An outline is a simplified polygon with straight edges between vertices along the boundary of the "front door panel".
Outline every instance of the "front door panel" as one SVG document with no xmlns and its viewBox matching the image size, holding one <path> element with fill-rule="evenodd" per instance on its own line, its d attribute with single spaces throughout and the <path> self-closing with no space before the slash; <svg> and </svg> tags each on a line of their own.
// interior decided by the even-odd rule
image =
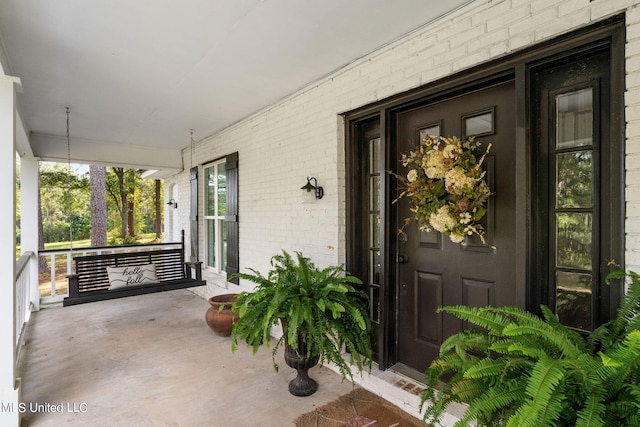
<svg viewBox="0 0 640 427">
<path fill-rule="evenodd" d="M 499 306 L 515 304 L 515 247 L 516 243 L 515 192 L 515 106 L 514 81 L 509 81 L 466 94 L 399 113 L 395 116 L 396 134 L 396 158 L 413 149 L 425 133 L 461 137 L 475 135 L 483 144 L 492 143 L 491 151 L 484 164 L 487 173 L 486 178 L 492 192 L 484 222 L 487 246 L 476 240 L 468 240 L 465 246 L 451 242 L 448 237 L 435 232 L 421 232 L 413 221 L 398 235 L 394 257 L 396 262 L 397 328 L 397 362 L 416 370 L 423 372 L 437 355 L 441 342 L 464 327 L 461 321 L 451 316 L 435 313 L 440 306 L 463 304 L 473 306 Z M 411 216 L 407 198 L 403 198 L 395 205 L 398 230 L 402 227 L 404 219 Z M 407 172 L 400 163 L 397 172 L 403 175 Z"/>
</svg>

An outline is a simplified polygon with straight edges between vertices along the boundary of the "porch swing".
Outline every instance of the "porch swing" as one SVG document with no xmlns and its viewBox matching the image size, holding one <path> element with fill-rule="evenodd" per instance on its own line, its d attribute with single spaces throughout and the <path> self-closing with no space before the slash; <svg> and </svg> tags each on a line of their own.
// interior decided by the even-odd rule
<svg viewBox="0 0 640 427">
<path fill-rule="evenodd" d="M 74 273 L 67 275 L 69 294 L 63 301 L 63 307 L 79 304 L 158 292 L 202 286 L 206 285 L 201 273 L 202 262 L 185 262 L 185 245 L 184 230 L 182 230 L 180 243 L 162 244 L 155 244 L 156 249 L 138 251 L 133 247 L 134 251 L 126 252 L 125 247 L 113 247 L 111 253 L 106 253 L 73 257 Z M 69 124 L 70 110 L 66 107 L 67 119 L 66 127 L 67 139 L 68 184 L 70 188 L 71 178 L 71 153 Z M 70 245 L 70 251 L 73 251 L 73 237 L 71 216 L 69 210 L 68 214 Z"/>
</svg>

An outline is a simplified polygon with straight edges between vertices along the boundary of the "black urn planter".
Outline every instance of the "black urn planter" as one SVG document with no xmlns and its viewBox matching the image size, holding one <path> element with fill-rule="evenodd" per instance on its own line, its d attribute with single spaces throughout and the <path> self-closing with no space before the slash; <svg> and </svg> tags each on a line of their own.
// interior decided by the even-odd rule
<svg viewBox="0 0 640 427">
<path fill-rule="evenodd" d="M 300 348 L 298 352 L 285 342 L 285 349 L 284 356 L 286 364 L 297 371 L 297 376 L 289 382 L 289 391 L 292 395 L 302 397 L 311 395 L 316 392 L 318 386 L 317 382 L 308 376 L 308 369 L 316 365 L 320 359 L 318 355 L 309 357 L 305 357 L 306 353 L 306 346 L 299 339 L 299 346 Z"/>
</svg>

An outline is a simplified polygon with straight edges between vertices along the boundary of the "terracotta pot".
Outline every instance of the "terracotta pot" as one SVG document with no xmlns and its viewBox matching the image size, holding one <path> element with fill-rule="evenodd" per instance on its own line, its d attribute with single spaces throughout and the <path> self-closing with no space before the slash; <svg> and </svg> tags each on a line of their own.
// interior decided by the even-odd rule
<svg viewBox="0 0 640 427">
<path fill-rule="evenodd" d="M 238 315 L 231 312 L 231 306 L 237 297 L 237 294 L 224 294 L 214 296 L 208 299 L 211 306 L 206 312 L 206 321 L 208 325 L 217 335 L 225 337 L 230 336 L 234 322 L 238 319 Z"/>
</svg>

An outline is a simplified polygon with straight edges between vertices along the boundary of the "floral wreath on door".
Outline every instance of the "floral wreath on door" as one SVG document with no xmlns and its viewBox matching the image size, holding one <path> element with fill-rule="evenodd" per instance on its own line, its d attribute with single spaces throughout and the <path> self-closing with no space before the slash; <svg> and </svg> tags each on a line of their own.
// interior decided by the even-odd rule
<svg viewBox="0 0 640 427">
<path fill-rule="evenodd" d="M 465 236 L 477 235 L 485 245 L 484 230 L 480 222 L 487 212 L 486 203 L 491 193 L 485 179 L 486 172 L 482 170 L 482 165 L 491 147 L 490 143 L 482 156 L 478 158 L 475 153 L 480 149 L 482 144 L 473 138 L 463 139 L 456 137 L 444 137 L 428 135 L 423 139 L 421 144 L 413 150 L 402 155 L 402 165 L 409 169 L 406 176 L 395 174 L 404 190 L 393 203 L 404 197 L 408 197 L 413 218 L 406 218 L 403 228 L 414 219 L 418 222 L 420 230 L 427 231 L 434 229 L 448 236 L 452 242 L 465 245 Z"/>
</svg>

